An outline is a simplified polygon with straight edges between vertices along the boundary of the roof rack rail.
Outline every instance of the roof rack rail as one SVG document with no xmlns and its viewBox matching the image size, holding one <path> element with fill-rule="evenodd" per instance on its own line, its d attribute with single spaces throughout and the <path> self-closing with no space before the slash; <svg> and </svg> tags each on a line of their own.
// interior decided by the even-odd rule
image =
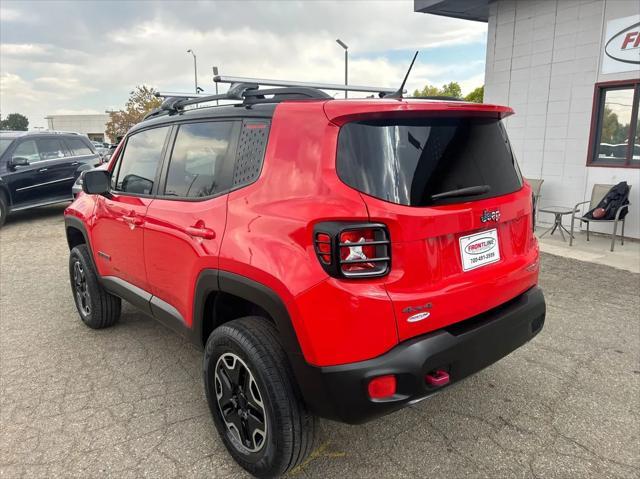
<svg viewBox="0 0 640 479">
<path fill-rule="evenodd" d="M 244 100 L 244 95 L 247 90 L 257 90 L 259 86 L 254 83 L 239 83 L 231 85 L 227 92 L 215 95 L 210 95 L 197 93 L 191 94 L 187 93 L 161 92 L 154 93 L 156 97 L 166 98 L 160 107 L 153 110 L 145 115 L 144 120 L 157 116 L 176 113 L 183 110 L 187 106 L 219 100 Z"/>
<path fill-rule="evenodd" d="M 271 103 L 275 101 L 281 101 L 287 99 L 331 99 L 331 96 L 318 89 L 306 87 L 289 87 L 285 88 L 280 88 L 259 90 L 261 89 L 248 90 L 243 93 L 244 99 L 244 104 Z M 269 95 L 273 95 L 273 99 L 265 97 Z"/>
</svg>

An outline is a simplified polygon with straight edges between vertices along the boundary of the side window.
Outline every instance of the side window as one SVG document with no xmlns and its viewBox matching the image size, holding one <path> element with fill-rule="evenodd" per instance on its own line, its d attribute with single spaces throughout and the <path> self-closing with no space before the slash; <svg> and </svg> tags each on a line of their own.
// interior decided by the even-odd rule
<svg viewBox="0 0 640 479">
<path fill-rule="evenodd" d="M 114 190 L 126 193 L 141 194 L 151 194 L 158 166 L 161 160 L 162 152 L 169 127 L 161 127 L 140 132 L 129 137 L 124 150 L 119 159 L 119 163 L 117 166 L 117 176 Z"/>
<path fill-rule="evenodd" d="M 13 153 L 11 158 L 21 157 L 25 158 L 31 163 L 35 162 L 40 161 L 40 156 L 36 144 L 35 140 L 26 140 L 19 143 Z"/>
<path fill-rule="evenodd" d="M 262 120 L 244 120 L 243 126 L 239 141 L 233 175 L 233 187 L 247 186 L 257 180 L 260 175 L 269 133 L 269 122 Z"/>
<path fill-rule="evenodd" d="M 69 148 L 74 156 L 93 155 L 94 153 L 90 147 L 80 138 L 66 138 L 65 140 Z"/>
<path fill-rule="evenodd" d="M 220 173 L 225 163 L 232 160 L 229 156 L 232 131 L 234 123 L 229 121 L 221 122 L 206 122 L 181 125 L 178 130 L 169 165 L 164 195 L 189 198 L 208 197 L 220 191 Z"/>
<path fill-rule="evenodd" d="M 626 85 L 604 86 L 596 85 L 596 106 L 592 115 L 593 119 L 590 150 L 591 154 L 587 164 L 602 165 L 613 165 L 623 167 L 640 167 L 640 121 L 637 113 L 640 106 L 640 82 L 635 80 Z"/>
<path fill-rule="evenodd" d="M 59 138 L 40 138 L 35 140 L 42 160 L 47 160 L 63 158 L 70 155 L 69 154 L 62 142 Z"/>
</svg>

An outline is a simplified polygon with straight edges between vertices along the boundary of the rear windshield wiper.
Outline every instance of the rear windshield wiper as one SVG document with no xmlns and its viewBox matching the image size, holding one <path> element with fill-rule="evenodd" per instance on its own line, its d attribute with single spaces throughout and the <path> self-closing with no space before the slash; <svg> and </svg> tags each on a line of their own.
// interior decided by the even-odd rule
<svg viewBox="0 0 640 479">
<path fill-rule="evenodd" d="M 431 196 L 431 200 L 438 200 L 453 197 L 458 197 L 475 196 L 484 194 L 489 192 L 491 188 L 489 185 L 479 185 L 475 186 L 452 190 L 437 194 Z"/>
</svg>

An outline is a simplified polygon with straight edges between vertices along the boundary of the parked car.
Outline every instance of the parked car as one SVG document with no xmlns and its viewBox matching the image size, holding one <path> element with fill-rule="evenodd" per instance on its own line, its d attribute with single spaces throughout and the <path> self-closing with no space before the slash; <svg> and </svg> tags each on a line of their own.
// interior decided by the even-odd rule
<svg viewBox="0 0 640 479">
<path fill-rule="evenodd" d="M 92 168 L 100 163 L 100 157 L 87 137 L 73 133 L 50 131 L 35 131 L 31 132 L 15 131 L 2 131 L 0 135 L 0 227 L 5 223 L 8 214 L 12 212 L 72 200 L 72 187 L 82 170 Z"/>
<path fill-rule="evenodd" d="M 279 88 L 270 93 L 247 85 L 240 105 L 184 110 L 180 101 L 171 102 L 127 133 L 106 169 L 86 171 L 80 196 L 65 212 L 71 288 L 81 320 L 92 329 L 112 326 L 119 318 L 122 298 L 204 349 L 203 369 L 206 395 L 216 428 L 232 457 L 251 474 L 271 478 L 300 464 L 312 449 L 317 416 L 358 425 L 424 399 L 497 361 L 534 337 L 544 327 L 545 301 L 538 284 L 539 252 L 533 229 L 533 191 L 522 179 L 501 120 L 513 112 L 507 107 L 460 102 L 407 99 L 334 100 L 319 90 L 304 88 Z"/>
<path fill-rule="evenodd" d="M 109 143 L 92 140 L 91 142 L 94 147 L 96 151 L 100 156 L 103 163 L 106 163 L 109 159 L 112 153 L 115 148 Z"/>
</svg>

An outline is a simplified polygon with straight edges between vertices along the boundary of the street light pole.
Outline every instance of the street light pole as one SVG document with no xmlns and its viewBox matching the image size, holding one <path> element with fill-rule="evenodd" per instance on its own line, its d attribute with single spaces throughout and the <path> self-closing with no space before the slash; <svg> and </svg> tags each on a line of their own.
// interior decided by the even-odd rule
<svg viewBox="0 0 640 479">
<path fill-rule="evenodd" d="M 348 47 L 344 42 L 337 38 L 336 42 L 344 49 L 345 61 L 345 86 L 349 85 L 348 84 Z M 345 90 L 345 100 L 348 96 L 348 93 L 346 89 Z"/>
<path fill-rule="evenodd" d="M 192 54 L 194 63 L 194 78 L 195 88 L 195 92 L 197 95 L 199 88 L 198 89 L 197 71 L 197 61 L 196 56 L 192 49 L 188 49 L 187 52 Z"/>
</svg>

